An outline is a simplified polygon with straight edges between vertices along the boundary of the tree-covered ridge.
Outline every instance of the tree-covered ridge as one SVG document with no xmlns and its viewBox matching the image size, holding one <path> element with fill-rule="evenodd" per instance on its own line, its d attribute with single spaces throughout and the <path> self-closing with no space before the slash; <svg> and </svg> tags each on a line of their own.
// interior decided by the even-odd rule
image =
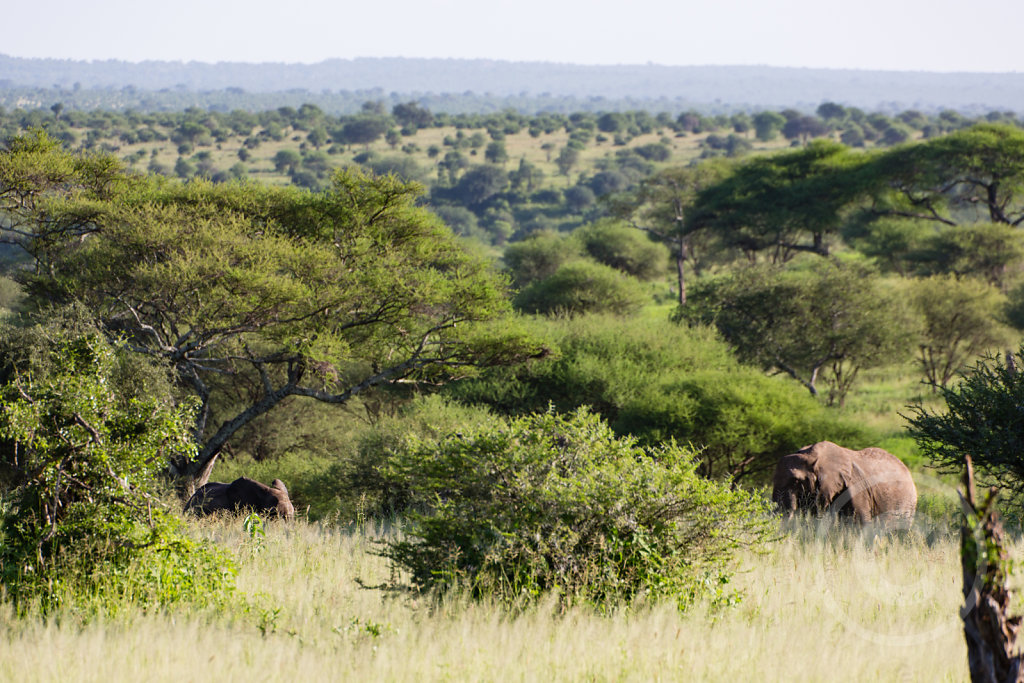
<svg viewBox="0 0 1024 683">
<path fill-rule="evenodd" d="M 344 111 L 333 107 L 354 104 L 349 96 L 354 92 L 396 93 L 405 98 L 431 98 L 439 110 L 452 111 L 448 106 L 494 107 L 495 101 L 539 111 L 559 107 L 564 113 L 594 108 L 619 109 L 608 104 L 628 100 L 648 110 L 658 101 L 676 112 L 693 107 L 709 112 L 794 106 L 809 111 L 825 100 L 866 108 L 984 111 L 990 108 L 1023 110 L 1021 74 L 937 73 L 741 66 L 587 65 L 489 60 L 388 58 L 329 59 L 316 64 L 238 63 L 83 61 L 16 58 L 0 54 L 0 88 L 22 89 L 19 95 L 47 99 L 55 94 L 80 92 L 93 106 L 180 109 L 203 100 L 215 106 L 269 108 L 286 104 L 280 99 L 299 94 L 333 112 Z M 468 92 L 488 95 L 459 96 Z"/>
<path fill-rule="evenodd" d="M 792 109 L 712 116 L 690 109 L 678 114 L 645 110 L 524 114 L 509 110 L 487 114 L 452 115 L 434 111 L 414 100 L 388 103 L 364 100 L 356 114 L 335 116 L 308 102 L 254 113 L 238 109 L 226 113 L 193 107 L 178 112 L 150 113 L 77 110 L 58 101 L 48 108 L 0 110 L 0 133 L 7 137 L 41 126 L 71 149 L 112 153 L 136 170 L 182 178 L 203 177 L 219 182 L 239 178 L 318 189 L 328 187 L 333 170 L 354 165 L 377 174 L 391 173 L 429 186 L 429 204 L 457 233 L 500 245 L 540 230 L 566 231 L 609 212 L 599 201 L 644 184 L 654 193 L 653 173 L 661 172 L 664 183 L 687 186 L 687 180 L 669 178 L 681 166 L 714 157 L 738 158 L 824 138 L 854 148 L 884 148 L 916 140 L 930 140 L 979 122 L 950 110 L 931 115 L 909 109 L 893 117 L 828 102 L 811 115 Z M 642 227 L 662 233 L 662 241 L 679 238 L 678 229 L 667 230 L 664 215 Z M 1014 114 L 990 112 L 981 120 L 1018 125 Z"/>
</svg>

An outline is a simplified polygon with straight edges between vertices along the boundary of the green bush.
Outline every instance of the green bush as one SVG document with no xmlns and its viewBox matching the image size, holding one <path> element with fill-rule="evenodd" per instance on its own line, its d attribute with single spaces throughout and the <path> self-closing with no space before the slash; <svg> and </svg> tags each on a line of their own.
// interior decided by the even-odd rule
<svg viewBox="0 0 1024 683">
<path fill-rule="evenodd" d="M 603 264 L 582 260 L 564 263 L 550 276 L 543 280 L 534 282 L 525 287 L 514 300 L 515 307 L 524 312 L 567 315 L 577 315 L 585 313 L 610 313 L 618 315 L 631 315 L 639 311 L 649 298 L 639 281 Z"/>
<path fill-rule="evenodd" d="M 651 280 L 662 276 L 666 273 L 669 260 L 669 249 L 664 245 L 650 240 L 646 234 L 637 229 L 628 227 L 620 222 L 606 220 L 584 226 L 574 231 L 573 235 L 579 240 L 587 254 L 599 262 L 643 280 Z"/>
<path fill-rule="evenodd" d="M 912 355 L 920 322 L 903 297 L 866 268 L 856 264 L 837 264 L 820 259 L 786 269 L 770 266 L 745 268 L 721 277 L 702 279 L 691 289 L 687 305 L 678 307 L 675 317 L 681 321 L 714 326 L 742 360 L 760 365 L 764 370 L 787 374 L 817 397 L 820 383 L 827 385 L 827 402 L 841 406 L 861 370 L 894 364 Z"/>
<path fill-rule="evenodd" d="M 507 245 L 503 257 L 515 287 L 524 287 L 533 282 L 551 277 L 566 261 L 578 259 L 582 254 L 578 242 L 551 230 L 541 230 L 530 234 L 526 239 Z"/>
<path fill-rule="evenodd" d="M 495 422 L 437 439 L 413 441 L 396 455 L 392 470 L 416 492 L 434 494 L 436 503 L 427 511 L 411 515 L 406 538 L 388 542 L 383 554 L 410 573 L 413 584 L 420 589 L 466 588 L 474 597 L 494 597 L 505 603 L 521 604 L 553 592 L 564 601 L 582 601 L 605 607 L 641 598 L 673 598 L 682 608 L 728 580 L 730 554 L 736 547 L 764 540 L 769 526 L 765 499 L 761 496 L 698 477 L 693 451 L 673 445 L 650 449 L 640 447 L 634 439 L 617 437 L 603 420 L 582 408 L 568 417 L 549 412 Z"/>
<path fill-rule="evenodd" d="M 178 602 L 203 603 L 220 601 L 232 588 L 232 565 L 214 551 L 189 539 L 159 497 L 157 475 L 170 454 L 191 448 L 192 405 L 175 406 L 164 371 L 112 344 L 79 314 L 56 314 L 46 326 L 0 329 L 0 583 L 20 611 L 65 609 L 110 612 L 126 602 L 152 608 Z"/>
</svg>

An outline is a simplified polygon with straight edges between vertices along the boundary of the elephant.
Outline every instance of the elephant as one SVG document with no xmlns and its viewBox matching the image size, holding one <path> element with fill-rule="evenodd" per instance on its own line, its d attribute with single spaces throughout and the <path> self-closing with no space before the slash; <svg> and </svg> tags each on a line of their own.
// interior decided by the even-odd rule
<svg viewBox="0 0 1024 683">
<path fill-rule="evenodd" d="M 249 478 L 241 477 L 230 483 L 210 482 L 201 487 L 190 497 L 185 506 L 184 510 L 201 516 L 220 510 L 236 510 L 244 508 L 250 508 L 257 512 L 274 514 L 286 520 L 294 519 L 295 512 L 285 485 L 281 480 L 275 479 L 270 487 Z"/>
<path fill-rule="evenodd" d="M 848 516 L 861 523 L 909 521 L 915 513 L 917 501 L 917 491 L 909 470 L 897 457 L 879 448 L 868 448 L 859 451 L 848 449 L 827 441 L 822 441 L 780 458 L 774 472 L 772 501 L 788 517 L 798 510 L 832 511 L 842 516 Z"/>
</svg>

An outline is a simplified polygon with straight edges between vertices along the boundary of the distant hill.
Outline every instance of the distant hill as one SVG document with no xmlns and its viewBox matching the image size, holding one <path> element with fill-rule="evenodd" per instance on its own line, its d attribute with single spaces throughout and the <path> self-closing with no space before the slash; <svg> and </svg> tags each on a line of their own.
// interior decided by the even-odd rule
<svg viewBox="0 0 1024 683">
<path fill-rule="evenodd" d="M 1024 73 L 947 73 L 813 69 L 754 66 L 702 66 L 682 67 L 649 65 L 591 66 L 555 63 L 452 59 L 381 58 L 333 59 L 314 64 L 161 62 L 85 61 L 16 58 L 0 54 L 0 91 L 26 88 L 56 90 L 128 90 L 184 92 L 230 91 L 237 95 L 283 92 L 324 96 L 339 92 L 370 91 L 408 96 L 471 93 L 540 103 L 546 98 L 571 98 L 582 101 L 671 101 L 702 109 L 751 109 L 792 107 L 809 111 L 825 100 L 880 111 L 955 109 L 969 114 L 995 110 L 1024 112 Z"/>
</svg>

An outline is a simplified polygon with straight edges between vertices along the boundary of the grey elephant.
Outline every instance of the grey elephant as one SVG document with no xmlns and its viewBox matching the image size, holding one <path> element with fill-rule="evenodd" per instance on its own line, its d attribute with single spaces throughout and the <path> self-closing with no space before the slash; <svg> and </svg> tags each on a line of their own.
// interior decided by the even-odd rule
<svg viewBox="0 0 1024 683">
<path fill-rule="evenodd" d="M 196 490 L 186 503 L 184 510 L 201 516 L 220 510 L 238 510 L 248 508 L 260 513 L 276 515 L 286 520 L 293 520 L 295 513 L 286 485 L 280 480 L 276 478 L 270 486 L 242 476 L 231 483 L 210 482 Z"/>
<path fill-rule="evenodd" d="M 860 451 L 848 449 L 827 441 L 822 441 L 780 458 L 774 474 L 772 500 L 784 514 L 789 515 L 798 510 L 831 511 L 863 523 L 878 521 L 885 523 L 912 518 L 916 510 L 917 496 L 915 484 L 906 465 L 893 455 L 879 448 L 868 448 Z"/>
</svg>

